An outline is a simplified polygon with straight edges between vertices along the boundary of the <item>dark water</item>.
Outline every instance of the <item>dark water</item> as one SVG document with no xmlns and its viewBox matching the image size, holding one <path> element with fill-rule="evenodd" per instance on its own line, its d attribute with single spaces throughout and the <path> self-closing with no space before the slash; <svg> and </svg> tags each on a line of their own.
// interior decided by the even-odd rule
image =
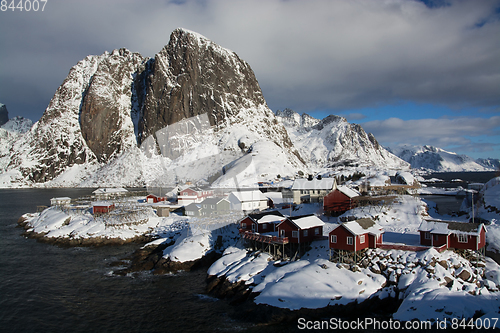
<svg viewBox="0 0 500 333">
<path fill-rule="evenodd" d="M 422 176 L 426 179 L 437 178 L 443 180 L 443 182 L 431 183 L 425 183 L 429 186 L 439 187 L 446 188 L 454 188 L 460 186 L 466 189 L 469 183 L 485 183 L 496 176 L 497 176 L 497 171 L 488 171 L 486 172 L 452 172 L 432 173 L 428 175 Z M 456 181 L 451 181 L 456 179 L 462 180 L 458 182 Z"/>
<path fill-rule="evenodd" d="M 110 275 L 112 261 L 123 258 L 138 248 L 138 244 L 102 247 L 63 248 L 21 237 L 22 229 L 16 227 L 19 216 L 26 212 L 35 212 L 37 205 L 48 205 L 50 197 L 61 196 L 76 197 L 89 194 L 92 190 L 82 189 L 77 190 L 55 189 L 31 189 L 27 190 L 0 190 L 0 331 L 5 332 L 188 332 L 239 331 L 247 325 L 233 321 L 228 315 L 234 308 L 224 301 L 214 299 L 203 295 L 205 284 L 206 270 L 182 273 L 177 275 L 155 276 L 145 273 L 123 277 Z"/>
</svg>

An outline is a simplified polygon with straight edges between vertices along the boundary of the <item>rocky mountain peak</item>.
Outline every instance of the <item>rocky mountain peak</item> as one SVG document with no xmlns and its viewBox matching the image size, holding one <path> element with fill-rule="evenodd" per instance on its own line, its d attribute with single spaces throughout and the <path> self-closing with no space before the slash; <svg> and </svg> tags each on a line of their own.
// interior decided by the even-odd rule
<svg viewBox="0 0 500 333">
<path fill-rule="evenodd" d="M 222 47 L 202 36 L 184 29 L 176 29 L 171 34 L 169 43 L 155 56 L 146 87 L 146 96 L 142 112 L 143 116 L 139 126 L 140 142 L 162 128 L 188 118 L 207 113 L 211 126 L 223 126 L 227 120 L 238 113 L 240 109 L 257 108 L 262 105 L 266 105 L 261 89 L 250 66 L 233 52 Z"/>
</svg>

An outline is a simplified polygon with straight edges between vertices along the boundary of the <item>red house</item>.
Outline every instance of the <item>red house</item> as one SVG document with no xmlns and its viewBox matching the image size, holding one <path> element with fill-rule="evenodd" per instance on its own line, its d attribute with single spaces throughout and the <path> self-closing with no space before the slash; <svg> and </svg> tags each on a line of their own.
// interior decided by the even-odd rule
<svg viewBox="0 0 500 333">
<path fill-rule="evenodd" d="M 486 231 L 484 224 L 480 223 L 454 222 L 435 220 L 424 220 L 419 227 L 420 237 L 420 244 L 435 247 L 442 247 L 443 250 L 450 248 L 459 249 L 467 249 L 477 251 L 485 247 L 486 243 L 485 237 Z"/>
<path fill-rule="evenodd" d="M 339 225 L 329 233 L 329 249 L 353 251 L 354 252 L 368 248 L 375 248 L 382 243 L 383 228 L 372 220 L 367 218 L 343 223 Z"/>
<path fill-rule="evenodd" d="M 240 232 L 244 232 L 248 231 L 260 233 L 272 232 L 276 231 L 276 226 L 286 218 L 278 211 L 270 211 L 257 214 L 250 214 L 240 220 Z"/>
<path fill-rule="evenodd" d="M 325 213 L 339 213 L 344 212 L 353 208 L 356 206 L 356 202 L 353 199 L 361 195 L 356 191 L 345 186 L 338 186 L 338 187 L 325 196 L 323 200 L 323 206 Z"/>
<path fill-rule="evenodd" d="M 323 227 L 325 223 L 319 219 L 316 215 L 312 214 L 311 215 L 307 215 L 292 217 L 288 217 L 278 224 L 277 229 L 280 237 L 288 237 L 290 243 L 305 243 L 313 241 L 315 238 L 322 237 L 323 233 Z"/>
<path fill-rule="evenodd" d="M 187 205 L 191 203 L 200 203 L 207 198 L 213 197 L 214 195 L 214 191 L 212 190 L 205 190 L 199 189 L 187 188 L 179 192 L 178 199 L 178 204 L 181 205 Z"/>
<path fill-rule="evenodd" d="M 148 194 L 150 195 L 146 196 L 146 201 L 149 203 L 156 203 L 165 201 L 168 199 L 165 197 L 157 196 L 153 194 Z"/>
<path fill-rule="evenodd" d="M 94 202 L 92 205 L 92 210 L 93 214 L 97 214 L 108 213 L 113 210 L 115 209 L 115 205 L 113 203 L 105 202 Z"/>
</svg>

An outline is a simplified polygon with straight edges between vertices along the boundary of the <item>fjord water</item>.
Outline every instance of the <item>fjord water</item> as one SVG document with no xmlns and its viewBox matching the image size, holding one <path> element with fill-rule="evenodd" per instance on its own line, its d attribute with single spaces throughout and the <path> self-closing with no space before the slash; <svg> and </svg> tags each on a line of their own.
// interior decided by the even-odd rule
<svg viewBox="0 0 500 333">
<path fill-rule="evenodd" d="M 234 322 L 227 316 L 232 307 L 225 302 L 202 295 L 205 285 L 206 269 L 174 275 L 154 276 L 148 273 L 140 273 L 134 276 L 112 276 L 110 263 L 130 254 L 141 245 L 64 248 L 22 237 L 22 229 L 16 228 L 18 218 L 26 212 L 36 212 L 36 205 L 48 205 L 51 197 L 62 196 L 77 197 L 90 194 L 91 189 L 22 189 L 10 190 L 2 189 L 0 193 L 0 331 L 11 332 L 197 332 L 220 330 L 233 331 L 242 325 Z"/>
</svg>

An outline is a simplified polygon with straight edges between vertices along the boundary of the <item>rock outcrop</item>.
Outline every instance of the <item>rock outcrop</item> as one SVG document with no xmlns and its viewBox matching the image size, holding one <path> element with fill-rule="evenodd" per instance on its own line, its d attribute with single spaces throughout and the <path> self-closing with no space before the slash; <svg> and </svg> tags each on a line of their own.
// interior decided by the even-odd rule
<svg viewBox="0 0 500 333">
<path fill-rule="evenodd" d="M 8 111 L 5 105 L 0 103 L 0 126 L 4 125 L 9 120 Z"/>
</svg>

